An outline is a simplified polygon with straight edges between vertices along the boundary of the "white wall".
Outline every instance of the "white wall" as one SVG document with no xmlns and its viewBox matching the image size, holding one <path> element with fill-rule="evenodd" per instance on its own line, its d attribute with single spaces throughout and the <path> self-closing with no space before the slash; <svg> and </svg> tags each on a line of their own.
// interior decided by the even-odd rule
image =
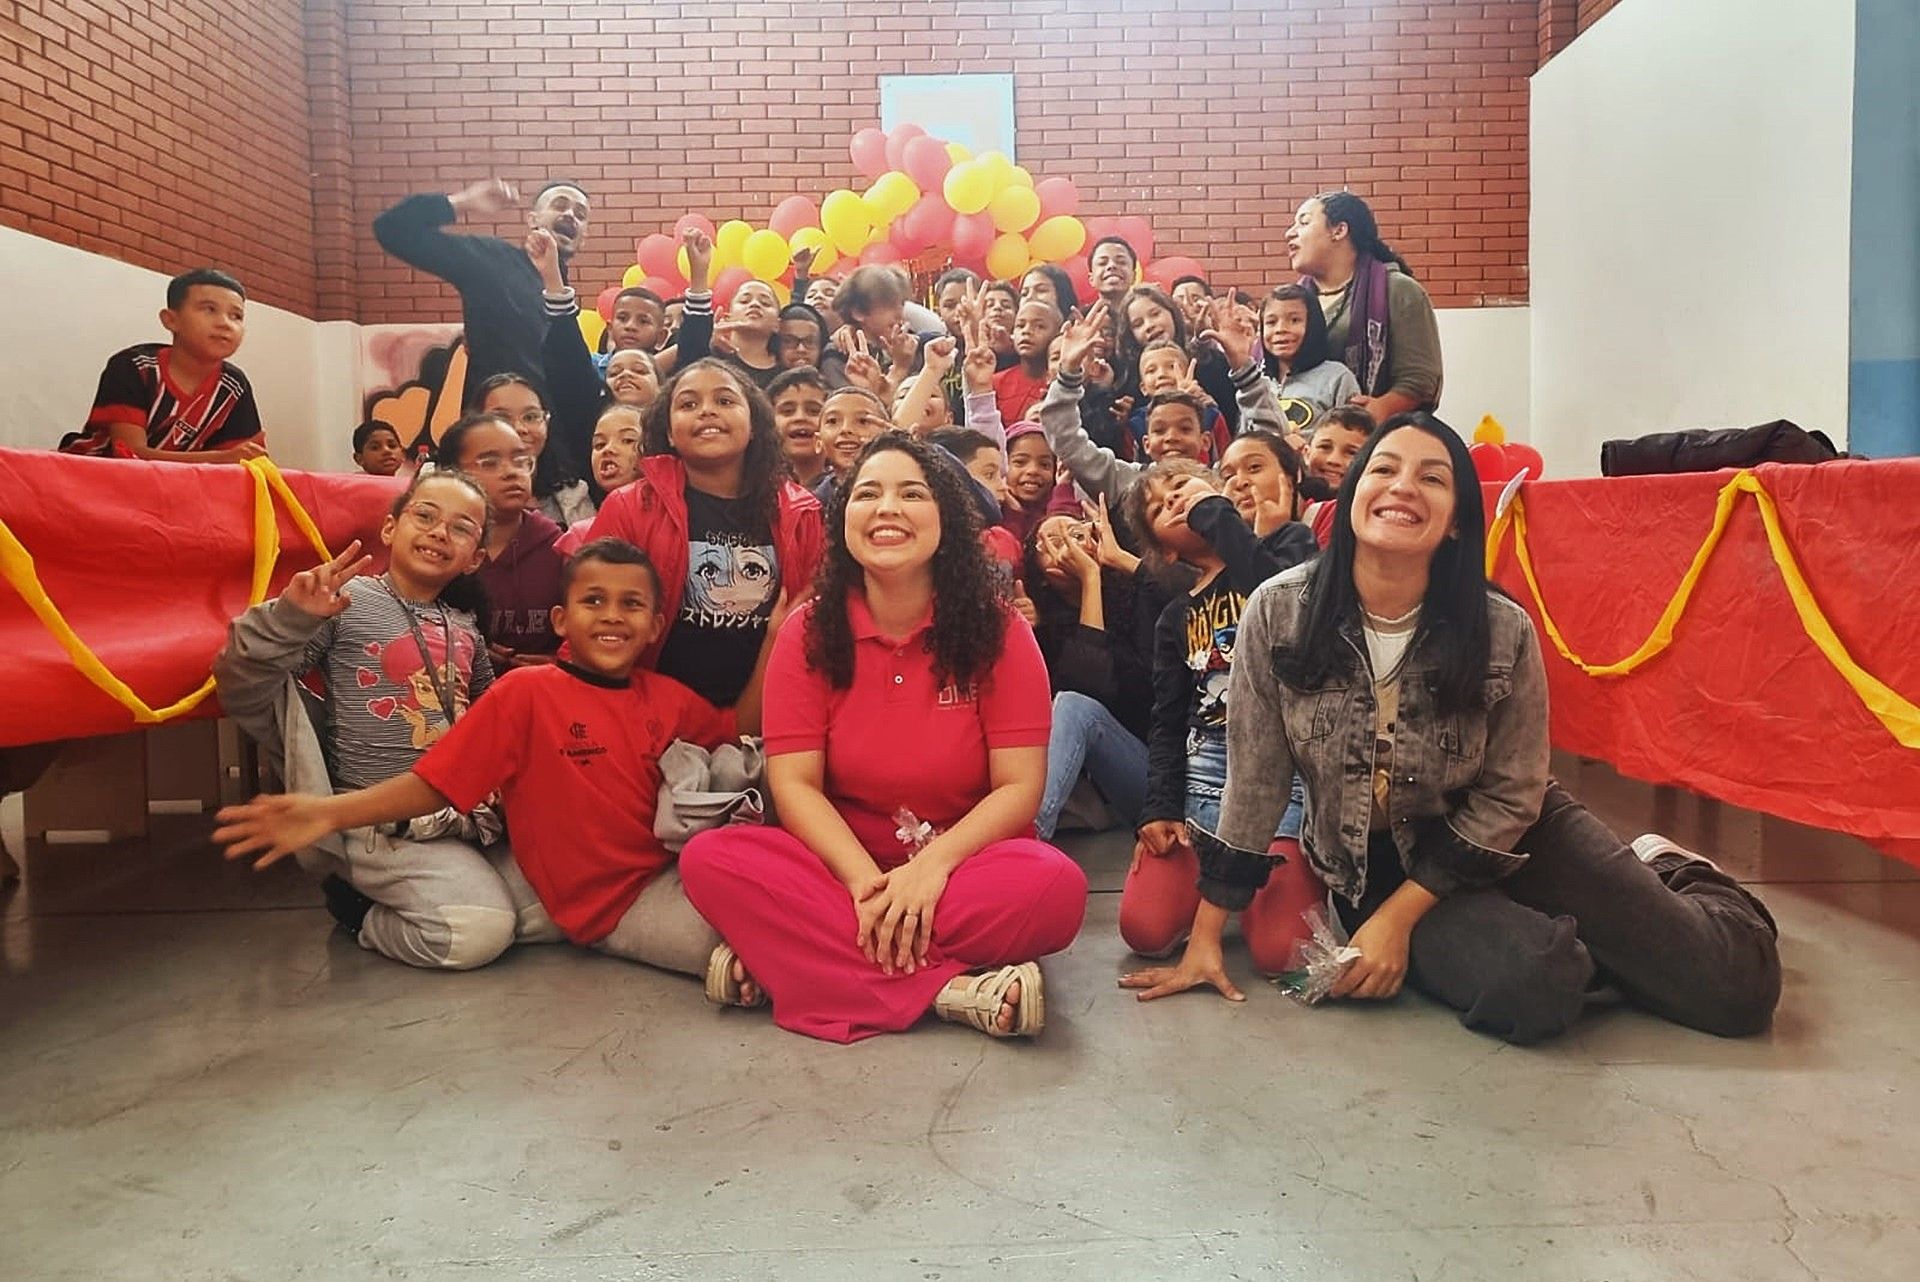
<svg viewBox="0 0 1920 1282">
<path fill-rule="evenodd" d="M 1436 309 L 1444 362 L 1444 381 L 1439 416 L 1469 440 L 1484 414 L 1494 415 L 1513 439 L 1532 441 L 1529 386 L 1530 307 Z"/>
<path fill-rule="evenodd" d="M 167 340 L 157 316 L 165 304 L 166 275 L 0 226 L 0 280 L 5 280 L 9 303 L 0 314 L 0 447 L 49 448 L 84 423 L 104 361 L 115 351 L 138 342 Z M 318 323 L 283 310 L 249 302 L 247 334 L 234 363 L 244 370 L 256 391 L 272 457 L 285 467 L 307 470 L 350 470 L 350 431 L 359 420 L 357 327 L 347 322 Z"/>
<path fill-rule="evenodd" d="M 1531 433 L 1553 476 L 1597 475 L 1600 441 L 1691 427 L 1747 425 L 1783 417 L 1842 438 L 1847 420 L 1849 242 L 1854 42 L 1854 0 L 1624 0 L 1532 78 L 1531 103 Z"/>
</svg>

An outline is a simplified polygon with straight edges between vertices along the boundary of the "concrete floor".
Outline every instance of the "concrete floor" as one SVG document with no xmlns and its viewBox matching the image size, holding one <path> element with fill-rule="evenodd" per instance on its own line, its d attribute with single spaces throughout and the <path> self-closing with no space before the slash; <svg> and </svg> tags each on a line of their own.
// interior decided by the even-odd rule
<svg viewBox="0 0 1920 1282">
<path fill-rule="evenodd" d="M 1658 824 L 1761 883 L 1782 926 L 1788 989 L 1771 1036 L 1726 1043 L 1624 1009 L 1597 1014 L 1560 1043 L 1522 1051 L 1473 1035 L 1425 999 L 1302 1010 L 1262 984 L 1240 1008 L 1200 994 L 1139 1008 L 1113 981 L 1130 964 L 1114 929 L 1125 844 L 1109 836 L 1068 842 L 1095 870 L 1096 892 L 1080 942 L 1047 965 L 1050 1026 L 1038 1045 L 1006 1044 L 941 1024 L 843 1049 L 777 1031 L 763 1015 L 707 1008 L 696 983 L 560 947 L 524 949 L 472 975 L 424 975 L 381 960 L 333 932 L 300 875 L 224 867 L 204 846 L 205 820 L 156 818 L 156 837 L 135 848 L 29 850 L 26 882 L 0 899 L 0 1279 L 522 1279 L 959 1277 L 1637 1280 L 1913 1279 L 1920 1263 L 1920 877 L 1850 842 L 1619 780 L 1570 762 L 1562 777 L 1624 831 Z"/>
</svg>

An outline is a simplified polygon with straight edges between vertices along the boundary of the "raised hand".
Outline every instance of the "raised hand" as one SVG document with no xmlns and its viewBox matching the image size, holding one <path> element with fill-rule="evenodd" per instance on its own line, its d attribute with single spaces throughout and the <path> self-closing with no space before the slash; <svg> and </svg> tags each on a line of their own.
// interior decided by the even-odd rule
<svg viewBox="0 0 1920 1282">
<path fill-rule="evenodd" d="M 1105 494 L 1098 498 L 1097 503 L 1083 503 L 1083 512 L 1095 531 L 1097 543 L 1096 558 L 1101 565 L 1131 574 L 1139 567 L 1139 558 L 1127 551 L 1118 541 L 1112 523 Z"/>
<path fill-rule="evenodd" d="M 892 368 L 903 371 L 909 368 L 920 353 L 920 345 L 917 335 L 902 321 L 893 326 L 886 336 L 886 351 Z"/>
<path fill-rule="evenodd" d="M 791 252 L 791 261 L 795 278 L 807 277 L 811 274 L 810 270 L 817 255 L 817 250 L 811 246 L 795 248 Z"/>
<path fill-rule="evenodd" d="M 683 232 L 682 244 L 686 251 L 689 265 L 688 290 L 696 292 L 704 291 L 709 287 L 713 248 L 713 243 L 710 237 L 697 226 L 690 226 Z"/>
<path fill-rule="evenodd" d="M 541 278 L 548 293 L 557 292 L 565 286 L 560 272 L 558 243 L 550 232 L 542 228 L 534 228 L 529 230 L 524 243 L 525 252 Z"/>
<path fill-rule="evenodd" d="M 503 179 L 495 177 L 475 182 L 449 198 L 455 209 L 456 215 L 473 214 L 485 215 L 499 212 L 519 204 L 520 200 L 515 188 Z"/>
<path fill-rule="evenodd" d="M 1036 605 L 1027 592 L 1022 581 L 1017 578 L 1013 581 L 1011 603 L 1016 612 L 1022 616 L 1030 626 L 1037 626 L 1039 619 Z"/>
<path fill-rule="evenodd" d="M 734 333 L 742 327 L 740 322 L 729 320 L 717 320 L 714 325 L 710 339 L 710 349 L 715 355 L 728 356 L 737 354 L 737 347 L 733 337 Z"/>
<path fill-rule="evenodd" d="M 984 393 L 993 391 L 993 378 L 997 370 L 997 358 L 986 336 L 986 326 L 975 316 L 963 320 L 963 332 L 966 346 L 963 364 L 963 379 L 968 393 Z"/>
<path fill-rule="evenodd" d="M 344 585 L 368 568 L 374 558 L 360 554 L 362 543 L 356 539 L 332 560 L 293 576 L 281 593 L 281 599 L 309 614 L 322 618 L 330 618 L 342 612 L 351 602 Z"/>
<path fill-rule="evenodd" d="M 1060 368 L 1062 372 L 1074 375 L 1087 373 L 1088 360 L 1101 351 L 1105 341 L 1108 311 L 1105 301 L 1101 300 L 1094 305 L 1084 317 L 1067 322 L 1062 331 L 1060 354 Z"/>
<path fill-rule="evenodd" d="M 950 336 L 944 336 L 929 341 L 922 350 L 923 375 L 929 375 L 937 382 L 943 380 L 954 366 L 958 350 L 958 341 Z"/>
<path fill-rule="evenodd" d="M 1200 335 L 1200 339 L 1218 344 L 1225 357 L 1230 370 L 1241 370 L 1255 361 L 1258 350 L 1257 318 L 1251 309 L 1239 303 L 1230 296 L 1223 296 L 1210 301 L 1208 327 Z"/>
<path fill-rule="evenodd" d="M 845 373 L 849 381 L 870 389 L 885 399 L 888 393 L 888 385 L 885 373 L 870 349 L 864 334 L 855 329 L 851 335 L 845 363 Z"/>
</svg>

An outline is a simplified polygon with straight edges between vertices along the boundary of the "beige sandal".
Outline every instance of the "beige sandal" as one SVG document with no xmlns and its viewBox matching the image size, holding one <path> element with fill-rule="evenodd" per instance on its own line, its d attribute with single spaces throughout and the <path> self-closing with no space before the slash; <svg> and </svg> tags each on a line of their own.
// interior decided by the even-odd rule
<svg viewBox="0 0 1920 1282">
<path fill-rule="evenodd" d="M 993 1037 L 1036 1036 L 1044 1026 L 1044 1003 L 1041 971 L 1037 963 L 1028 962 L 958 979 L 941 989 L 934 1002 L 934 1014 L 946 1021 L 967 1024 Z M 1015 1008 L 1013 1028 L 1002 1030 L 997 1022 L 1007 991 L 1017 981 L 1023 992 Z"/>
<path fill-rule="evenodd" d="M 745 1008 L 756 1008 L 766 1004 L 768 999 L 764 988 L 760 988 L 754 1001 L 742 1000 L 742 983 L 734 978 L 733 967 L 738 955 L 728 944 L 719 944 L 710 956 L 705 978 L 705 995 L 708 1001 L 715 1004 Z"/>
</svg>

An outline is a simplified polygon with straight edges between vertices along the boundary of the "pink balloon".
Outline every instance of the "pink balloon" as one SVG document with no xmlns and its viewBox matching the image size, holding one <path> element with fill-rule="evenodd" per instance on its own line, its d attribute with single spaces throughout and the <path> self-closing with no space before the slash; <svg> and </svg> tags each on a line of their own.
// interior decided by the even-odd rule
<svg viewBox="0 0 1920 1282">
<path fill-rule="evenodd" d="M 859 258 L 862 265 L 889 264 L 902 261 L 901 251 L 888 242 L 877 242 L 869 245 L 861 251 Z"/>
<path fill-rule="evenodd" d="M 984 263 L 985 257 L 998 233 L 990 216 L 983 211 L 978 213 L 955 215 L 950 240 L 955 261 L 977 262 Z"/>
<path fill-rule="evenodd" d="M 737 289 L 754 277 L 745 267 L 736 266 L 727 268 L 719 272 L 712 282 L 714 298 L 714 307 L 717 315 L 724 315 Z"/>
<path fill-rule="evenodd" d="M 911 239 L 922 243 L 922 249 L 948 241 L 952 232 L 954 214 L 937 188 L 924 195 L 893 225 L 897 228 L 904 226 Z"/>
<path fill-rule="evenodd" d="M 616 284 L 608 287 L 599 293 L 596 304 L 596 309 L 604 321 L 611 323 L 617 298 L 621 291 L 622 287 Z"/>
<path fill-rule="evenodd" d="M 1076 212 L 1079 204 L 1079 194 L 1073 180 L 1063 177 L 1050 177 L 1035 184 L 1034 191 L 1040 202 L 1039 220 L 1043 221 L 1054 216 L 1071 215 Z"/>
<path fill-rule="evenodd" d="M 806 196 L 796 194 L 781 201 L 770 216 L 768 226 L 783 237 L 790 238 L 797 230 L 807 227 L 818 227 L 820 216 L 818 206 Z"/>
<path fill-rule="evenodd" d="M 1071 258 L 1060 264 L 1071 280 L 1078 295 L 1084 301 L 1090 300 L 1094 294 L 1090 279 L 1090 264 L 1088 254 L 1082 253 Z"/>
<path fill-rule="evenodd" d="M 904 123 L 895 127 L 891 134 L 887 136 L 884 153 L 888 169 L 903 170 L 905 162 L 905 151 L 909 143 L 916 138 L 927 136 L 925 129 L 916 124 Z"/>
<path fill-rule="evenodd" d="M 850 141 L 849 150 L 853 164 L 860 173 L 870 180 L 878 177 L 888 169 L 887 150 L 887 135 L 877 128 L 867 127 L 856 132 Z"/>
<path fill-rule="evenodd" d="M 689 228 L 696 227 L 711 239 L 715 234 L 715 225 L 710 219 L 701 214 L 689 212 L 676 221 L 673 236 L 677 253 L 680 240 Z"/>
<path fill-rule="evenodd" d="M 909 140 L 902 149 L 902 168 L 923 192 L 939 191 L 953 162 L 943 143 L 928 136 L 923 135 Z"/>
<path fill-rule="evenodd" d="M 635 260 L 648 275 L 671 279 L 680 276 L 677 263 L 678 242 L 674 238 L 662 233 L 652 233 L 641 239 L 636 246 Z"/>
<path fill-rule="evenodd" d="M 931 247 L 931 243 L 915 238 L 904 217 L 895 220 L 889 229 L 886 243 L 905 258 L 913 258 Z"/>
<path fill-rule="evenodd" d="M 1115 220 L 1116 228 L 1115 233 L 1125 239 L 1136 253 L 1139 264 L 1144 266 L 1153 258 L 1154 238 L 1150 225 L 1145 217 L 1137 215 L 1126 215 Z"/>
<path fill-rule="evenodd" d="M 641 282 L 641 287 L 649 290 L 664 300 L 673 298 L 685 288 L 685 280 L 681 281 L 677 284 L 665 278 L 650 275 Z"/>
</svg>

